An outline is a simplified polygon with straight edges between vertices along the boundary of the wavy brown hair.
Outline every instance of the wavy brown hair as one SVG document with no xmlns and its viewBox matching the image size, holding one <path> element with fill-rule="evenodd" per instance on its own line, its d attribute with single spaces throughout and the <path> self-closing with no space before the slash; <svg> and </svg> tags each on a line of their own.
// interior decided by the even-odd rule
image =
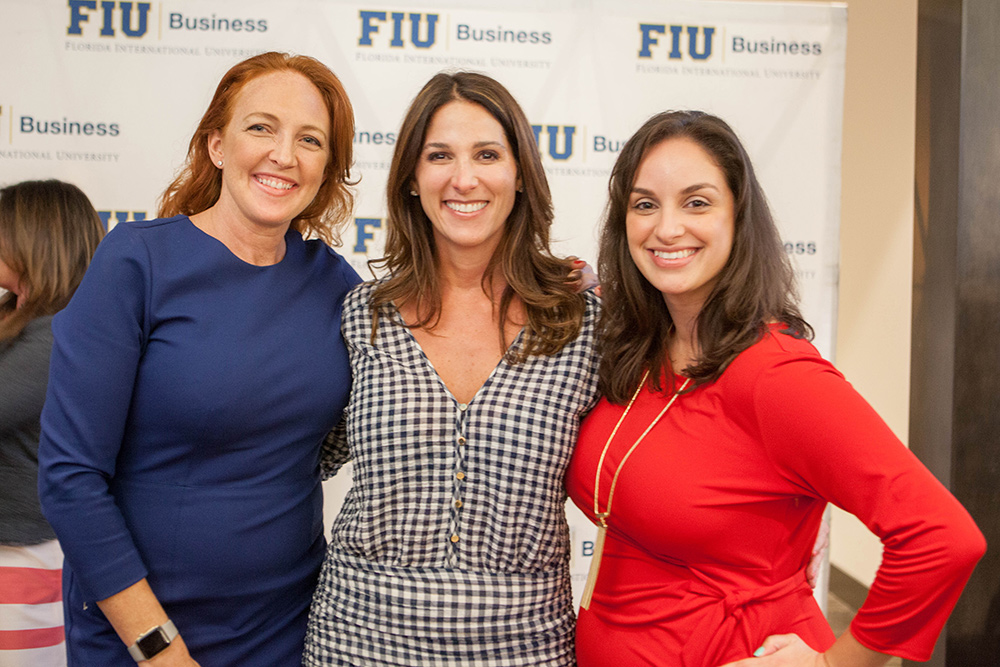
<svg viewBox="0 0 1000 667">
<path fill-rule="evenodd" d="M 683 137 L 693 140 L 707 152 L 723 172 L 734 199 L 734 236 L 730 256 L 695 322 L 699 353 L 695 364 L 680 370 L 698 385 L 716 380 L 738 354 L 759 340 L 772 320 L 784 324 L 787 332 L 798 337 L 812 338 L 812 329 L 803 319 L 797 306 L 794 273 L 749 156 L 732 128 L 719 118 L 700 111 L 668 111 L 652 117 L 626 142 L 613 168 L 609 188 L 609 200 L 600 237 L 599 273 L 602 283 L 603 309 L 599 327 L 600 389 L 613 403 L 627 403 L 648 368 L 655 389 L 662 390 L 660 376 L 674 377 L 666 349 L 675 327 L 661 293 L 644 278 L 630 256 L 625 223 L 631 192 L 638 169 L 651 148 L 668 139 Z"/>
<path fill-rule="evenodd" d="M 180 214 L 193 215 L 206 210 L 215 204 L 221 193 L 221 171 L 213 164 L 208 151 L 208 140 L 215 131 L 222 132 L 230 121 L 237 96 L 248 81 L 273 72 L 296 72 L 306 77 L 318 90 L 329 112 L 330 130 L 330 158 L 324 173 L 324 181 L 312 202 L 292 220 L 292 227 L 306 237 L 317 237 L 332 245 L 339 241 L 339 227 L 348 221 L 353 207 L 350 172 L 353 161 L 354 116 L 352 106 L 340 81 L 324 64 L 311 57 L 273 52 L 267 52 L 249 58 L 232 67 L 223 77 L 190 142 L 186 161 L 179 174 L 161 196 L 158 214 L 162 218 Z"/>
<path fill-rule="evenodd" d="M 97 247 L 105 232 L 100 218 L 86 195 L 76 186 L 57 180 L 23 181 L 0 189 L 0 259 L 18 276 L 23 293 L 21 307 L 17 308 L 17 295 L 10 291 L 0 298 L 0 343 L 9 342 L 18 335 L 31 320 L 58 312 L 67 304 L 78 286 Z"/>
<path fill-rule="evenodd" d="M 393 157 L 387 185 L 387 233 L 383 258 L 370 261 L 370 266 L 387 268 L 388 278 L 374 290 L 370 307 L 373 315 L 373 339 L 377 329 L 379 308 L 386 304 L 413 304 L 420 320 L 410 326 L 432 329 L 440 316 L 441 298 L 432 225 L 421 205 L 420 199 L 410 194 L 430 121 L 440 108 L 455 100 L 479 104 L 500 123 L 514 156 L 523 191 L 517 193 L 498 246 L 483 275 L 483 290 L 492 296 L 492 279 L 498 268 L 507 284 L 498 303 L 500 347 L 505 347 L 504 326 L 514 297 L 522 300 L 526 315 L 524 346 L 509 358 L 521 362 L 529 356 L 554 354 L 578 335 L 585 308 L 584 298 L 566 280 L 570 261 L 552 256 L 549 248 L 550 230 L 553 217 L 551 197 L 534 134 L 523 110 L 506 88 L 487 75 L 470 72 L 436 74 L 414 98 L 403 121 Z"/>
</svg>

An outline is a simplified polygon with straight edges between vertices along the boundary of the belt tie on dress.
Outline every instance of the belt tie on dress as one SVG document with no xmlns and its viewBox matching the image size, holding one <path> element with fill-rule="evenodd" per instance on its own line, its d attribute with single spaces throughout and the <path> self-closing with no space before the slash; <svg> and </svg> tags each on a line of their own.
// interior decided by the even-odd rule
<svg viewBox="0 0 1000 667">
<path fill-rule="evenodd" d="M 754 641 L 744 623 L 744 613 L 748 606 L 759 603 L 776 601 L 808 586 L 804 569 L 790 577 L 773 585 L 751 589 L 740 589 L 727 593 L 704 581 L 696 581 L 689 590 L 691 596 L 716 598 L 716 602 L 705 612 L 705 616 L 691 634 L 681 654 L 683 667 L 718 667 L 725 651 L 731 646 L 738 632 L 742 631 L 747 645 Z"/>
</svg>

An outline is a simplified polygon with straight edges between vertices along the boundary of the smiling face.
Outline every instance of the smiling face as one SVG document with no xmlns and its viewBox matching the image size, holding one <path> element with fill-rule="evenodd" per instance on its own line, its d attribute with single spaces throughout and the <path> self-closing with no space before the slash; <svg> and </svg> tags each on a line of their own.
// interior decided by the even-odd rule
<svg viewBox="0 0 1000 667">
<path fill-rule="evenodd" d="M 286 226 L 312 201 L 323 182 L 325 169 L 329 160 L 330 114 L 317 88 L 301 74 L 289 70 L 262 75 L 246 83 L 233 104 L 230 120 L 224 130 L 213 132 L 208 141 L 209 154 L 216 165 L 222 160 L 222 188 L 217 207 L 241 223 L 270 228 Z"/>
<path fill-rule="evenodd" d="M 433 227 L 435 243 L 439 253 L 462 249 L 477 249 L 491 255 L 499 243 L 507 219 L 513 208 L 519 184 L 516 162 L 503 129 L 499 122 L 481 105 L 457 99 L 443 106 L 435 112 L 428 126 L 414 178 L 414 188 L 418 192 L 422 207 Z"/>
<path fill-rule="evenodd" d="M 676 137 L 664 141 L 651 148 L 641 162 L 629 197 L 626 226 L 630 254 L 640 272 L 661 293 L 676 322 L 682 311 L 687 316 L 696 315 L 707 299 L 730 255 L 734 233 L 734 198 L 725 176 L 710 154 L 694 141 L 685 137 Z"/>
</svg>

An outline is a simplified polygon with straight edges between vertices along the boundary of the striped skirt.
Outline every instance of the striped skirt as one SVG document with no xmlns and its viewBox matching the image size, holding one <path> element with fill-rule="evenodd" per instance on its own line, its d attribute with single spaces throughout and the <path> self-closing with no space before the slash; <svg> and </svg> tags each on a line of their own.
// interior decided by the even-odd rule
<svg viewBox="0 0 1000 667">
<path fill-rule="evenodd" d="M 0 546 L 0 664 L 4 667 L 66 667 L 66 652 L 64 639 L 61 576 L 63 556 L 57 541 L 52 541 L 30 546 Z"/>
</svg>

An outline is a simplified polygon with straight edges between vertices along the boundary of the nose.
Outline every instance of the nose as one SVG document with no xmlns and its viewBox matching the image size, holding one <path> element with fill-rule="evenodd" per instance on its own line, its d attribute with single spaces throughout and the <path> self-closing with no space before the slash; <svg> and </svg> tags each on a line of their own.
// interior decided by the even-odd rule
<svg viewBox="0 0 1000 667">
<path fill-rule="evenodd" d="M 478 177 L 476 167 L 470 160 L 456 160 L 452 177 L 452 186 L 459 192 L 468 192 L 478 186 Z"/>
<path fill-rule="evenodd" d="M 289 135 L 280 134 L 275 136 L 273 146 L 270 155 L 270 159 L 278 166 L 287 168 L 293 165 L 295 161 L 295 151 L 294 138 Z"/>
<path fill-rule="evenodd" d="M 661 211 L 654 230 L 654 234 L 659 242 L 666 243 L 674 242 L 678 239 L 683 236 L 686 231 L 684 216 L 681 214 L 664 208 Z"/>
</svg>

